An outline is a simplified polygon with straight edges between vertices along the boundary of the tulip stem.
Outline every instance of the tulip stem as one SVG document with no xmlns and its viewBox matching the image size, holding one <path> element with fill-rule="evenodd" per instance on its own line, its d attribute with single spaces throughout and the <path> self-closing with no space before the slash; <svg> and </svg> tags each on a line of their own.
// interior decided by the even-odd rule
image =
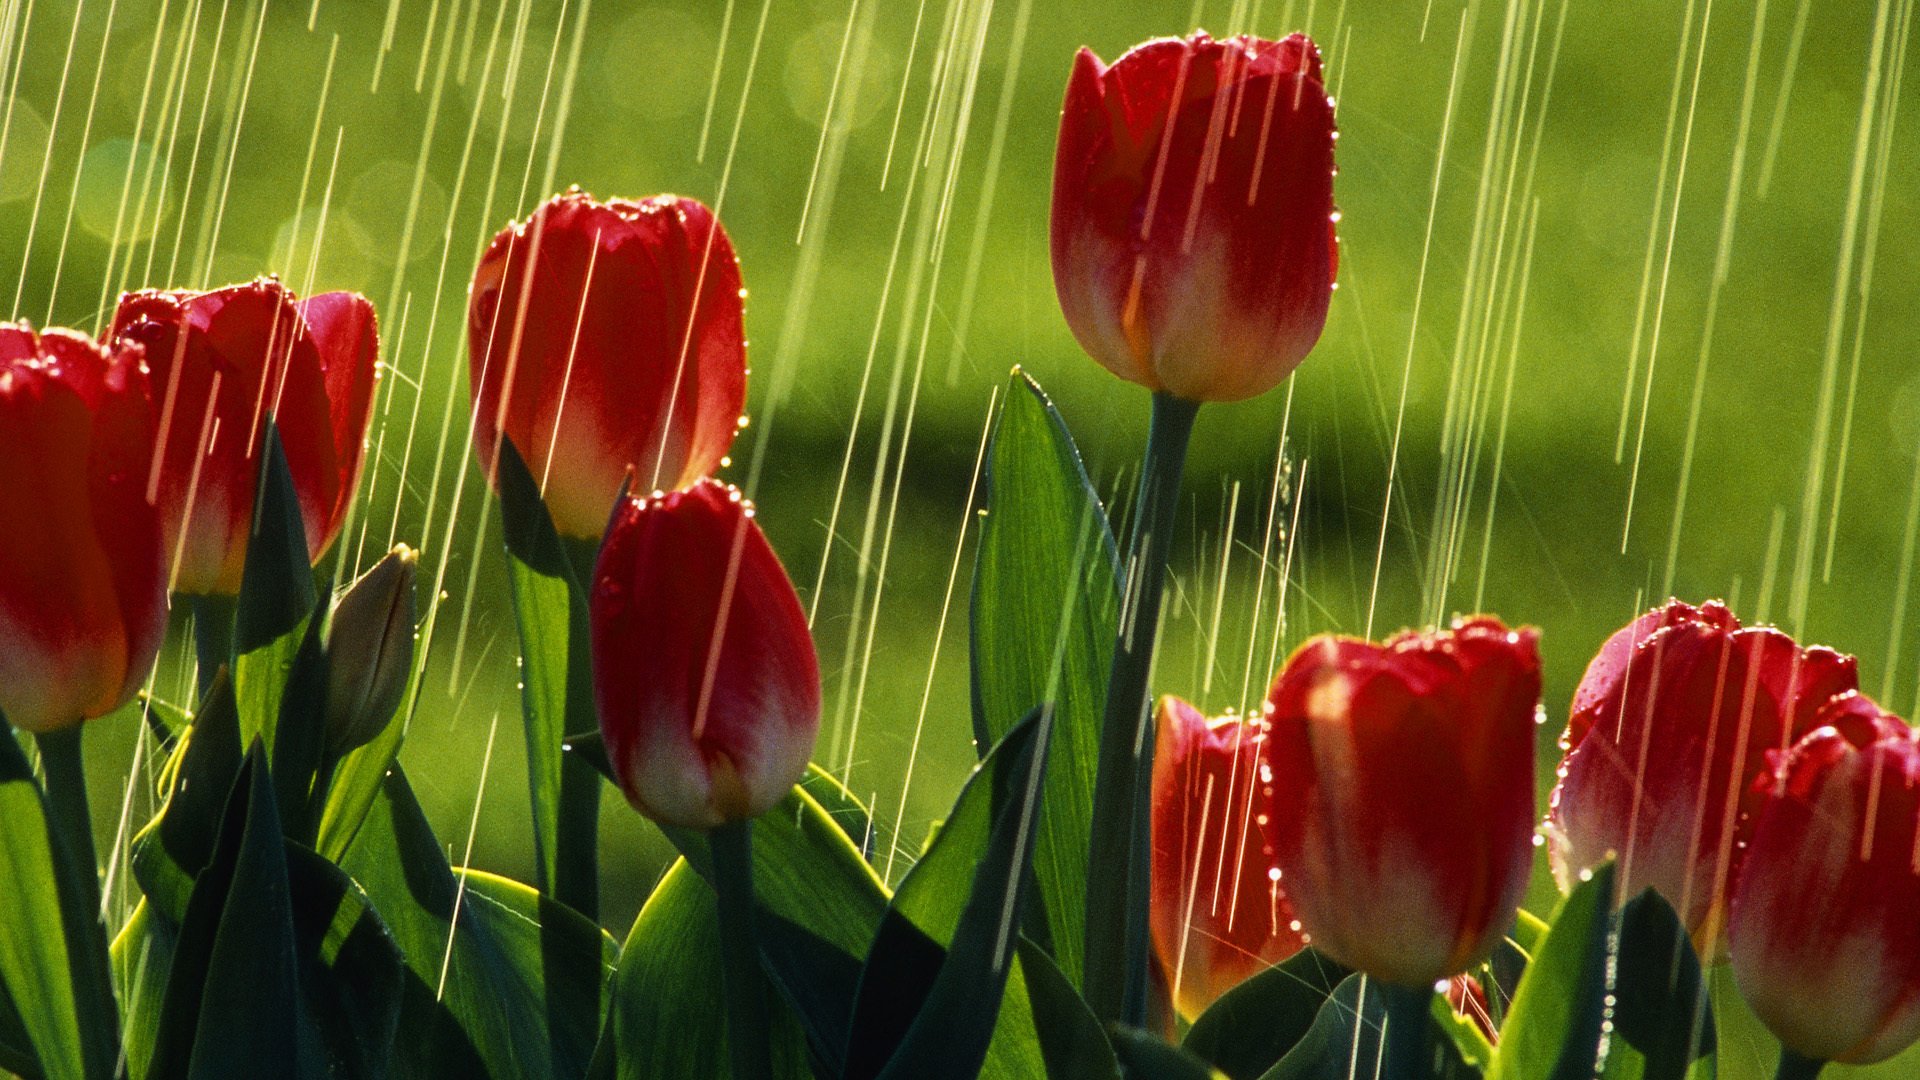
<svg viewBox="0 0 1920 1080">
<path fill-rule="evenodd" d="M 754 903 L 751 857 L 751 819 L 725 823 L 708 834 L 713 867 L 713 884 L 717 899 L 723 979 L 728 1010 L 728 1026 L 734 1080 L 771 1080 L 770 1033 L 764 978 L 753 933 Z"/>
<path fill-rule="evenodd" d="M 1806 1057 L 1783 1047 L 1776 1073 L 1776 1080 L 1815 1080 L 1825 1067 L 1826 1061 Z"/>
<path fill-rule="evenodd" d="M 1150 786 L 1154 740 L 1148 726 L 1150 707 L 1149 682 L 1167 563 L 1186 454 L 1199 403 L 1156 392 L 1125 562 L 1118 626 L 1105 703 L 1091 824 L 1085 928 L 1084 988 L 1089 1005 L 1099 1020 L 1139 1026 L 1145 1022 L 1149 941 L 1147 916 L 1150 809 L 1146 793 Z"/>
<path fill-rule="evenodd" d="M 203 697 L 218 671 L 231 663 L 235 639 L 236 597 L 221 595 L 195 595 L 189 600 L 192 612 L 197 665 L 196 698 Z M 201 703 L 196 700 L 195 709 Z"/>
<path fill-rule="evenodd" d="M 1431 1018 L 1431 1010 L 1434 991 L 1432 987 L 1408 987 L 1368 978 L 1365 993 L 1377 995 L 1384 1013 L 1384 1021 L 1380 1034 L 1380 1059 L 1377 1075 L 1385 1077 L 1411 1077 L 1431 1075 L 1434 1071 L 1434 1037 L 1436 1030 Z"/>
<path fill-rule="evenodd" d="M 99 872 L 88 803 L 81 740 L 83 725 L 77 724 L 67 728 L 35 735 L 41 761 L 65 941 L 71 961 L 71 975 L 76 1001 L 81 1009 L 103 1010 L 110 1019 L 104 1024 L 85 1024 L 83 1054 L 88 1078 L 114 1076 L 119 1049 L 97 1033 L 117 1029 L 117 1021 L 110 1018 L 115 1008 L 102 912 Z"/>
</svg>

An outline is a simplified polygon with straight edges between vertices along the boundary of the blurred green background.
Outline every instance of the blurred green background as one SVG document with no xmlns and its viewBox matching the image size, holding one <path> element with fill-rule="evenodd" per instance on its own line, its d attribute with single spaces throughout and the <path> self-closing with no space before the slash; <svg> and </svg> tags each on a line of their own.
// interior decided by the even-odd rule
<svg viewBox="0 0 1920 1080">
<path fill-rule="evenodd" d="M 1219 710 L 1257 702 L 1277 658 L 1317 631 L 1384 632 L 1477 608 L 1544 628 L 1543 800 L 1565 706 L 1585 662 L 1606 634 L 1663 594 L 1729 597 L 1739 613 L 1860 655 L 1864 687 L 1913 708 L 1920 655 L 1906 611 L 1920 414 L 1920 146 L 1905 69 L 1913 2 L 1570 2 L 1566 0 L 1128 0 L 1072 5 L 1015 0 L 721 0 L 663 5 L 455 0 L 12 0 L 0 5 L 0 294 L 16 317 L 97 330 L 121 288 L 211 286 L 276 271 L 297 290 L 359 289 L 380 306 L 385 364 L 358 518 L 324 566 L 348 577 L 398 539 L 422 548 L 430 662 L 402 759 L 456 861 L 531 876 L 512 625 L 494 514 L 467 452 L 464 305 L 471 264 L 492 233 L 570 183 L 601 196 L 680 192 L 718 206 L 744 263 L 754 380 L 733 467 L 816 617 L 828 701 L 818 757 L 871 803 L 910 856 L 970 766 L 964 601 L 974 517 L 966 496 L 991 397 L 1018 363 L 1044 383 L 1075 432 L 1103 491 L 1127 492 L 1145 429 L 1146 395 L 1081 357 L 1053 301 L 1046 219 L 1058 99 L 1077 46 L 1110 59 L 1141 39 L 1192 30 L 1314 33 L 1339 103 L 1340 286 L 1321 345 L 1288 386 L 1258 401 L 1204 409 L 1198 426 L 1157 687 Z M 666 864 L 666 844 L 610 794 L 604 816 L 606 919 L 622 930 Z M 131 711 L 94 725 L 89 743 L 102 841 L 151 809 Z M 180 619 L 154 689 L 181 698 L 191 654 Z M 1759 1035 L 1737 1028 L 1730 1074 L 1771 1058 Z"/>
</svg>

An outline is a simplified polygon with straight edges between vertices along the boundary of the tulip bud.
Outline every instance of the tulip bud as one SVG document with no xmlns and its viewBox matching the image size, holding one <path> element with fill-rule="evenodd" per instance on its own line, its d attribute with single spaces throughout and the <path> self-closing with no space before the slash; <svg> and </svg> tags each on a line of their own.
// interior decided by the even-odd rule
<svg viewBox="0 0 1920 1080">
<path fill-rule="evenodd" d="M 1890 1058 L 1920 1038 L 1920 778 L 1920 742 L 1912 729 L 1857 692 L 1832 699 L 1816 718 L 1817 727 L 1787 752 L 1772 751 L 1769 771 L 1757 785 L 1761 800 L 1750 843 L 1732 898 L 1729 934 L 1732 969 L 1746 1001 L 1786 1047 L 1809 1059 L 1863 1065 Z"/>
<path fill-rule="evenodd" d="M 468 326 L 476 451 L 491 481 L 500 435 L 508 436 L 538 481 L 557 531 L 575 538 L 598 538 L 630 468 L 637 476 L 636 490 L 684 488 L 719 467 L 737 430 L 745 398 L 746 366 L 741 275 L 732 245 L 712 212 L 695 200 L 667 195 L 601 203 L 576 190 L 552 198 L 525 223 L 511 225 L 496 236 L 474 272 Z"/>
<path fill-rule="evenodd" d="M 628 800 L 645 815 L 666 824 L 705 829 L 763 814 L 785 796 L 806 770 L 818 728 L 821 690 L 816 654 L 795 589 L 737 489 L 704 479 L 687 490 L 625 499 L 615 508 L 595 568 L 590 610 L 595 701 L 608 758 Z"/>
<path fill-rule="evenodd" d="M 1277 863 L 1310 943 L 1346 965 L 1404 987 L 1430 987 L 1488 954 L 1515 915 L 1532 865 L 1534 725 L 1541 690 L 1536 631 L 1508 629 L 1492 617 L 1456 621 L 1452 631 L 1401 634 L 1383 644 L 1326 635 L 1308 642 L 1287 662 L 1269 695 Z"/>
<path fill-rule="evenodd" d="M 1266 759 L 1267 723 L 1263 718 L 1209 720 L 1185 701 L 1169 696 L 1160 703 L 1153 770 L 1150 923 L 1153 943 L 1180 1014 L 1193 1020 L 1233 985 L 1297 953 L 1305 944 L 1274 864 L 1274 790 Z"/>
<path fill-rule="evenodd" d="M 105 714 L 125 702 L 148 674 L 164 637 L 167 613 L 160 519 L 144 493 L 152 464 L 153 430 L 148 381 L 137 345 L 108 350 L 72 330 L 37 332 L 24 324 L 0 325 L 0 524 L 0 711 L 16 727 L 40 734 Z"/>
<path fill-rule="evenodd" d="M 1746 628 L 1719 602 L 1695 607 L 1674 599 L 1616 632 L 1593 659 L 1575 692 L 1559 780 L 1551 799 L 1548 823 L 1550 860 L 1564 888 L 1583 870 L 1613 856 L 1622 897 L 1653 887 L 1673 906 L 1703 956 L 1713 961 L 1723 954 L 1726 905 L 1756 805 L 1753 784 L 1765 768 L 1765 753 L 1786 748 L 1811 728 L 1814 713 L 1828 698 L 1856 687 L 1855 661 L 1826 648 L 1803 649 L 1772 628 Z"/>
<path fill-rule="evenodd" d="M 1094 359 L 1125 380 L 1194 401 L 1232 401 L 1263 394 L 1288 376 L 1314 347 L 1324 325 L 1337 264 L 1333 196 L 1334 104 L 1324 91 L 1319 50 L 1302 34 L 1277 42 L 1244 36 L 1218 42 L 1199 32 L 1190 39 L 1160 39 L 1138 46 L 1108 67 L 1086 48 L 1079 51 L 1066 93 L 1055 163 L 1051 227 L 1052 262 L 1058 299 L 1077 340 Z"/>
<path fill-rule="evenodd" d="M 330 751 L 341 756 L 373 740 L 387 727 L 399 705 L 411 675 L 415 621 L 414 580 L 418 555 L 406 545 L 400 545 L 348 588 L 333 607 L 327 638 L 329 673 L 326 729 Z"/>
<path fill-rule="evenodd" d="M 146 347 L 161 457 L 156 503 L 162 507 L 173 590 L 191 594 L 233 594 L 239 589 L 249 537 L 265 420 L 271 416 L 279 429 L 304 524 L 310 561 L 319 559 L 341 528 L 359 477 L 377 367 L 376 321 L 371 304 L 356 293 L 330 293 L 299 301 L 276 280 L 270 278 L 201 293 L 145 291 L 123 295 L 115 315 L 111 336 Z"/>
</svg>

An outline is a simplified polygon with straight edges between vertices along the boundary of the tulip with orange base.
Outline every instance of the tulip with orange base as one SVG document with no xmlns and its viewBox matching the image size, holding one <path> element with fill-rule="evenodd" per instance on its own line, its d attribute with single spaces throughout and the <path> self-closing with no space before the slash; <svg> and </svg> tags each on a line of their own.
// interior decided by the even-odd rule
<svg viewBox="0 0 1920 1080">
<path fill-rule="evenodd" d="M 1754 790 L 1769 751 L 1783 750 L 1812 728 L 1815 712 L 1831 696 L 1856 688 L 1855 660 L 1825 648 L 1802 648 L 1778 629 L 1742 626 L 1725 606 L 1712 601 L 1697 607 L 1675 600 L 1650 611 L 1613 635 L 1592 660 L 1575 693 L 1562 762 L 1548 817 L 1549 852 L 1556 874 L 1565 886 L 1582 870 L 1615 855 L 1622 897 L 1653 886 L 1673 905 L 1704 958 L 1723 958 L 1727 896 L 1737 875 L 1759 799 Z"/>
<path fill-rule="evenodd" d="M 664 825 L 707 830 L 719 911 L 735 1078 L 754 1080 L 769 1075 L 764 987 L 752 931 L 751 823 L 786 796 L 806 770 L 818 729 L 821 693 L 817 657 L 795 589 L 738 490 L 704 479 L 689 488 L 617 503 L 594 570 L 590 601 L 595 702 L 606 750 L 617 783 L 637 810 Z"/>
<path fill-rule="evenodd" d="M 1267 723 L 1262 717 L 1209 719 L 1180 698 L 1163 697 L 1158 711 L 1152 794 L 1152 864 L 1150 921 L 1154 947 L 1178 1012 L 1191 1021 L 1235 984 L 1294 955 L 1306 945 L 1274 862 L 1275 793 L 1267 761 Z"/>
<path fill-rule="evenodd" d="M 153 492 L 163 512 L 172 589 L 183 594 L 231 596 L 240 590 L 266 424 L 270 417 L 279 431 L 305 528 L 309 560 L 317 560 L 341 530 L 360 474 L 377 366 L 378 344 L 373 306 L 360 295 L 336 291 L 302 300 L 270 278 L 205 292 L 143 291 L 122 296 L 110 331 L 114 339 L 143 345 L 150 370 L 160 464 Z"/>
<path fill-rule="evenodd" d="M 1269 694 L 1270 751 L 1277 808 L 1276 856 L 1296 911 L 1314 945 L 1339 961 L 1391 984 L 1429 988 L 1487 955 L 1515 915 L 1530 873 L 1534 818 L 1533 742 L 1541 685 L 1536 631 L 1509 629 L 1493 618 L 1475 617 L 1444 631 L 1402 634 L 1381 644 L 1328 636 L 1310 641 L 1293 654 Z"/>
<path fill-rule="evenodd" d="M 1311 351 L 1324 325 L 1337 264 L 1333 194 L 1335 128 L 1318 48 L 1301 33 L 1277 42 L 1243 35 L 1218 42 L 1199 32 L 1189 39 L 1160 39 L 1137 46 L 1108 67 L 1086 48 L 1079 51 L 1063 105 L 1052 200 L 1051 247 L 1056 290 L 1067 321 L 1084 350 L 1120 378 L 1191 401 L 1232 401 L 1257 396 L 1281 382 Z"/>
<path fill-rule="evenodd" d="M 1824 1060 L 1863 1065 L 1888 1059 L 1920 1039 L 1920 843 L 1920 735 L 1858 692 L 1832 699 L 1814 718 L 1814 729 L 1787 752 L 1769 752 L 1770 768 L 1758 783 L 1759 808 L 1731 904 L 1729 946 L 1734 975 L 1746 1000 L 1786 1048 L 1780 1075 L 1812 1076 Z"/>
<path fill-rule="evenodd" d="M 525 222 L 510 225 L 495 237 L 475 269 L 467 326 L 476 451 L 492 480 L 499 439 L 509 437 L 541 487 L 556 530 L 567 538 L 598 538 L 630 468 L 641 490 L 686 488 L 721 465 L 739 425 L 747 380 L 741 272 L 732 246 L 714 214 L 697 200 L 669 195 L 601 203 L 575 189 L 550 199 Z"/>
</svg>

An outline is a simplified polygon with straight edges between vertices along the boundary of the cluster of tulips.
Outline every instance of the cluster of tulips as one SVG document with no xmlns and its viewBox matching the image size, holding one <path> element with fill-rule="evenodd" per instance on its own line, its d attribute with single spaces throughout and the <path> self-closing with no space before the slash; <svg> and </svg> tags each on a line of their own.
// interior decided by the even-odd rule
<svg viewBox="0 0 1920 1080">
<path fill-rule="evenodd" d="M 984 763 L 913 874 L 889 893 L 860 861 L 866 838 L 821 808 L 864 819 L 864 810 L 809 763 L 821 713 L 816 651 L 794 587 L 738 491 L 714 479 L 741 424 L 748 380 L 740 266 L 714 215 L 691 198 L 598 201 L 574 189 L 502 231 L 480 257 L 470 293 L 471 437 L 501 503 L 521 634 L 533 812 L 547 925 L 598 913 L 592 825 L 601 775 L 665 830 L 711 890 L 727 1050 L 705 1059 L 736 1078 L 1017 1075 L 1016 1061 L 1040 1061 L 1050 1077 L 1594 1075 L 1608 1059 L 1609 1030 L 1654 1062 L 1627 1012 L 1643 1003 L 1626 983 L 1636 910 L 1675 929 L 1665 968 L 1684 1031 L 1678 1053 L 1645 1075 L 1680 1075 L 1712 1047 L 1699 966 L 1730 959 L 1741 992 L 1786 1047 L 1781 1075 L 1812 1075 L 1826 1062 L 1883 1061 L 1920 1038 L 1920 740 L 1858 689 L 1854 660 L 1765 627 L 1743 627 L 1723 605 L 1671 602 L 1635 620 L 1604 643 L 1579 684 L 1545 823 L 1535 807 L 1535 734 L 1542 717 L 1537 634 L 1483 615 L 1381 641 L 1320 636 L 1288 658 L 1263 705 L 1213 720 L 1148 683 L 1186 444 L 1199 405 L 1272 390 L 1319 339 L 1337 268 L 1333 108 L 1316 47 L 1304 37 L 1153 41 L 1108 66 L 1084 49 L 1074 63 L 1059 131 L 1051 231 L 1054 277 L 1067 323 L 1091 357 L 1152 394 L 1154 409 L 1125 558 L 1057 516 L 1035 535 L 1083 555 L 1025 621 L 975 609 L 974 732 Z M 440 926 L 446 955 L 415 947 L 366 855 L 348 779 L 369 747 L 383 812 L 400 821 L 396 715 L 415 675 L 412 552 L 404 548 L 264 642 L 251 614 L 291 587 L 261 553 L 291 547 L 311 567 L 352 517 L 378 366 L 374 310 L 363 298 L 338 292 L 299 300 L 272 279 L 207 292 L 140 291 L 126 296 L 100 339 L 65 330 L 0 327 L 0 712 L 36 741 L 71 964 L 105 964 L 99 867 L 86 814 L 80 724 L 124 706 L 156 669 L 170 596 L 192 600 L 202 689 L 178 728 L 155 722 L 173 760 L 154 828 L 185 885 L 135 854 L 143 913 L 121 940 L 165 941 L 173 967 L 153 1032 L 116 944 L 118 986 L 90 1006 L 141 1015 L 80 1054 L 50 1043 L 22 967 L 0 948 L 0 1065 L 26 1075 L 466 1075 L 405 1048 L 466 970 L 454 964 L 459 898 Z M 234 743 L 224 759 L 215 718 L 239 710 L 238 730 L 271 742 L 272 786 L 288 848 L 281 889 L 311 873 L 309 855 L 364 881 L 399 969 L 440 985 L 402 995 L 378 1047 L 320 1011 L 302 1046 L 229 1043 L 207 1010 L 245 1004 L 208 976 L 253 898 L 225 896 L 249 855 L 268 755 Z M 584 975 L 601 1013 L 572 1020 L 588 1051 L 490 1059 L 489 1014 L 459 1021 L 491 1075 L 677 1076 L 664 1062 L 691 1060 L 664 1026 L 637 1043 L 621 1010 L 663 1007 L 644 995 L 638 926 L 624 954 Z M 795 844 L 858 862 L 857 896 L 878 896 L 865 961 L 834 943 L 839 870 L 794 862 Z M 1542 843 L 1569 898 L 1550 930 L 1519 909 Z M 1084 485 L 1065 427 L 1034 389 L 1060 475 Z M 1091 681 L 1062 658 L 1083 625 L 1107 633 Z M 1261 1011 L 1322 983 L 1299 1030 Z M 274 690 L 262 698 L 254 649 L 280 649 Z M 989 529 L 1033 512 L 995 489 Z M 210 797 L 206 836 L 181 842 L 179 821 Z M 669 874 L 640 921 L 663 917 L 683 872 Z M 983 541 L 976 605 L 1001 586 Z M 1620 963 L 1581 961 L 1589 939 Z"/>
</svg>

